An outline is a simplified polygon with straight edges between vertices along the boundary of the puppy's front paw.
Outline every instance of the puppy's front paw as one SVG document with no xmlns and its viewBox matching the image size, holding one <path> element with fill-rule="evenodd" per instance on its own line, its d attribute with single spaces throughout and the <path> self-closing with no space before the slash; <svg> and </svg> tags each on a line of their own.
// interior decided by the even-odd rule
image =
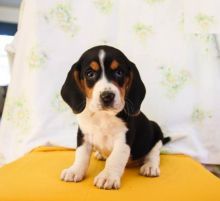
<svg viewBox="0 0 220 201">
<path fill-rule="evenodd" d="M 156 177 L 160 175 L 160 170 L 159 166 L 149 163 L 147 163 L 143 165 L 140 169 L 140 174 L 144 176 L 151 177 Z"/>
<path fill-rule="evenodd" d="M 82 180 L 83 180 L 83 179 L 85 175 L 84 171 L 83 171 L 78 168 L 73 167 L 75 166 L 70 166 L 72 167 L 63 170 L 61 174 L 61 180 L 68 182 L 78 182 Z"/>
<path fill-rule="evenodd" d="M 99 173 L 99 175 L 95 177 L 94 181 L 94 185 L 99 188 L 104 189 L 119 189 L 120 187 L 120 177 L 117 176 L 105 170 L 103 170 L 103 171 Z"/>
</svg>

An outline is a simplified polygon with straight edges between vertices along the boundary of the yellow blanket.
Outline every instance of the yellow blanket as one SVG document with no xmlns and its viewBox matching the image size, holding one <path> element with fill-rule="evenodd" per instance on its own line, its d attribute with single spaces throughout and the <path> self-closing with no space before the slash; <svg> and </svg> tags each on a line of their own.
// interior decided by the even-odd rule
<svg viewBox="0 0 220 201">
<path fill-rule="evenodd" d="M 22 158 L 12 163 L 0 168 L 0 201 L 6 201 L 10 200 L 21 201 L 41 201 L 45 200 L 50 201 L 108 201 L 112 200 L 131 201 L 216 201 L 220 201 L 220 180 L 209 172 L 198 163 L 189 157 L 181 155 L 161 155 L 161 176 L 158 178 L 146 178 L 138 175 L 138 168 L 127 168 L 122 179 L 122 185 L 120 190 L 100 190 L 93 186 L 93 178 L 101 171 L 104 166 L 104 162 L 95 160 L 93 156 L 88 173 L 85 180 L 79 183 L 67 183 L 60 181 L 60 173 L 62 169 L 68 167 L 73 162 L 73 150 L 55 147 L 42 147 L 33 151 Z"/>
</svg>

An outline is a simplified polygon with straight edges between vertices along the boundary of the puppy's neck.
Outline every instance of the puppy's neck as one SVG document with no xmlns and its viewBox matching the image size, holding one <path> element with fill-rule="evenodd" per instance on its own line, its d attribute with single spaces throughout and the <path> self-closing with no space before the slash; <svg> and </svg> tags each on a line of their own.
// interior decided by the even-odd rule
<svg viewBox="0 0 220 201">
<path fill-rule="evenodd" d="M 85 108 L 83 112 L 79 114 L 77 114 L 77 117 L 82 118 L 80 117 L 95 118 L 100 118 L 105 117 L 105 118 L 109 117 L 110 118 L 116 116 L 117 113 L 113 111 L 109 110 L 104 110 L 92 111 L 87 108 Z"/>
</svg>

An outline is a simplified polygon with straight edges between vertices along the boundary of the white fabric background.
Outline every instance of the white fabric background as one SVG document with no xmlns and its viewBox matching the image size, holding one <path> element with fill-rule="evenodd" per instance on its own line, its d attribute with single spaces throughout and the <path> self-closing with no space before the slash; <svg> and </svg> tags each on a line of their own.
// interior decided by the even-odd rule
<svg viewBox="0 0 220 201">
<path fill-rule="evenodd" d="M 206 10 L 195 10 L 194 16 L 185 3 L 185 8 L 182 0 L 71 0 L 24 0 L 22 5 L 18 31 L 12 44 L 7 47 L 8 52 L 15 53 L 12 72 L 12 78 L 8 92 L 0 130 L 0 163 L 6 163 L 16 159 L 28 151 L 40 145 L 56 145 L 68 147 L 76 147 L 76 134 L 77 124 L 71 111 L 60 97 L 60 89 L 71 66 L 85 50 L 95 45 L 106 44 L 119 48 L 137 65 L 147 89 L 147 94 L 142 106 L 144 113 L 151 119 L 155 120 L 161 125 L 166 135 L 173 136 L 177 139 L 164 147 L 163 152 L 188 154 L 203 163 L 220 164 L 220 126 L 219 122 L 220 116 L 220 62 L 217 42 L 218 36 L 214 32 L 218 26 L 218 17 Z"/>
</svg>

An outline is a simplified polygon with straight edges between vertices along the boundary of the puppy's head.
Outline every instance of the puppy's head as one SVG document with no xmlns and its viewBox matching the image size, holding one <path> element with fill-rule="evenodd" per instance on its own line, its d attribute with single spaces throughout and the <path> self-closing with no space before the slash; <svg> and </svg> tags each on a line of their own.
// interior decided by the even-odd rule
<svg viewBox="0 0 220 201">
<path fill-rule="evenodd" d="M 131 116 L 139 113 L 141 104 L 145 95 L 145 88 L 138 71 L 135 65 L 127 59 L 127 57 L 119 50 L 115 48 L 107 46 L 97 46 L 86 51 L 72 67 L 68 74 L 65 82 L 62 88 L 61 93 L 64 100 L 72 109 L 74 113 L 81 113 L 86 106 L 91 112 L 104 111 L 115 114 L 124 109 L 127 114 Z"/>
</svg>

